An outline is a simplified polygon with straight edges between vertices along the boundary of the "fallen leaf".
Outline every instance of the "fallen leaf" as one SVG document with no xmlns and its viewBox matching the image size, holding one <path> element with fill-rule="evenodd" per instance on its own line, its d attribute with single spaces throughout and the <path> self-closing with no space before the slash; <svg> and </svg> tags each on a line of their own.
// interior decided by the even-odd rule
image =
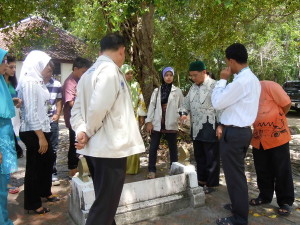
<svg viewBox="0 0 300 225">
<path fill-rule="evenodd" d="M 253 216 L 257 217 L 262 216 L 260 214 L 256 213 L 254 213 Z"/>
<path fill-rule="evenodd" d="M 278 217 L 276 216 L 278 215 L 272 215 L 268 216 L 268 217 L 273 219 Z"/>
</svg>

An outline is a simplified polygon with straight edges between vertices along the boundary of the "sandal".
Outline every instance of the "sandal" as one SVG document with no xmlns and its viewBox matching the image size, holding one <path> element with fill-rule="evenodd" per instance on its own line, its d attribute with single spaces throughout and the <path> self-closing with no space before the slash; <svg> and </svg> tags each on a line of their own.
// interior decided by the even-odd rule
<svg viewBox="0 0 300 225">
<path fill-rule="evenodd" d="M 155 177 L 155 172 L 149 172 L 147 176 L 147 179 L 154 179 Z"/>
<path fill-rule="evenodd" d="M 263 204 L 267 204 L 271 202 L 264 200 L 260 197 L 256 197 L 258 198 L 254 198 L 250 200 L 249 204 L 252 206 L 258 206 Z"/>
<path fill-rule="evenodd" d="M 226 204 L 222 207 L 225 209 L 232 212 L 232 204 L 228 203 L 229 204 Z"/>
<path fill-rule="evenodd" d="M 234 223 L 232 221 L 232 217 L 223 217 L 225 218 L 220 218 L 216 220 L 216 223 L 219 225 L 234 225 Z"/>
<path fill-rule="evenodd" d="M 36 210 L 32 210 L 35 214 L 44 214 L 50 212 L 50 209 L 48 208 L 43 207 L 42 210 L 37 211 L 37 208 Z M 29 210 L 26 212 L 29 214 L 31 210 Z"/>
<path fill-rule="evenodd" d="M 8 192 L 11 194 L 15 194 L 19 193 L 19 188 L 17 187 L 8 187 Z"/>
<path fill-rule="evenodd" d="M 59 200 L 61 199 L 56 196 L 52 195 L 48 197 L 46 197 L 46 198 L 48 202 L 52 202 L 61 201 Z"/>
<path fill-rule="evenodd" d="M 284 216 L 289 216 L 291 212 L 291 207 L 287 204 L 283 204 L 283 205 L 279 207 L 278 212 L 279 215 Z"/>
</svg>

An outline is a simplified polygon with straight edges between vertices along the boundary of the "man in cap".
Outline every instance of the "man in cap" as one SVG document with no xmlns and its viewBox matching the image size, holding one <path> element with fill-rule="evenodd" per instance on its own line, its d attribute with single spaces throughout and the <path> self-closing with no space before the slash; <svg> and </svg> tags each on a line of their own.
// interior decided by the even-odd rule
<svg viewBox="0 0 300 225">
<path fill-rule="evenodd" d="M 218 186 L 219 182 L 220 165 L 218 140 L 216 136 L 216 130 L 218 125 L 219 117 L 218 118 L 219 113 L 213 107 L 211 101 L 211 95 L 216 83 L 206 72 L 206 65 L 201 61 L 195 61 L 190 64 L 189 69 L 190 78 L 194 82 L 189 91 L 180 110 L 181 120 L 183 122 L 187 120 L 187 115 L 190 114 L 191 126 L 191 137 L 193 141 L 194 153 L 197 166 L 197 172 L 198 182 L 200 186 L 204 187 L 204 190 L 207 194 L 214 190 L 213 187 Z"/>
</svg>

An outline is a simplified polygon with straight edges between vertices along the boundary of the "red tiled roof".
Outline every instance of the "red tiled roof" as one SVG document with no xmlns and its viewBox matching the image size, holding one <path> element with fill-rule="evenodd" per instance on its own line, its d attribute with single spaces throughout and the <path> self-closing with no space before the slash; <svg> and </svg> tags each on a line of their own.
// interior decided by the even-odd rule
<svg viewBox="0 0 300 225">
<path fill-rule="evenodd" d="M 39 17 L 31 17 L 21 21 L 13 27 L 7 27 L 0 30 L 0 48 L 2 48 L 10 51 L 14 54 L 17 54 L 13 51 L 18 51 L 17 57 L 22 61 L 28 53 L 32 50 L 40 50 L 44 51 L 51 56 L 54 60 L 70 62 L 74 60 L 78 56 L 82 56 L 84 51 L 87 49 L 87 45 L 82 41 L 64 30 L 56 27 L 47 21 Z"/>
</svg>

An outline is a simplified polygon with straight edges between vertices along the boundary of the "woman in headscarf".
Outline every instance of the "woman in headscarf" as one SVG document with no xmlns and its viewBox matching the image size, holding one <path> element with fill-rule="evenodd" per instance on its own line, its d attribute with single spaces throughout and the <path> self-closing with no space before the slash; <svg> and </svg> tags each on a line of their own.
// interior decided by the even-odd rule
<svg viewBox="0 0 300 225">
<path fill-rule="evenodd" d="M 177 133 L 178 129 L 179 109 L 183 101 L 183 95 L 181 90 L 173 85 L 174 73 L 174 69 L 171 67 L 165 67 L 162 73 L 163 82 L 161 87 L 155 89 L 152 94 L 148 110 L 146 121 L 146 129 L 151 135 L 151 140 L 149 152 L 149 163 L 148 168 L 149 172 L 147 178 L 151 179 L 155 178 L 156 166 L 157 150 L 159 146 L 162 134 L 164 134 L 167 141 L 170 152 L 170 163 L 178 161 L 177 148 Z"/>
<path fill-rule="evenodd" d="M 125 65 L 122 65 L 121 70 L 125 76 L 127 82 L 130 88 L 133 107 L 136 118 L 139 124 L 139 128 L 143 126 L 145 122 L 145 116 L 147 115 L 147 111 L 142 92 L 139 83 L 133 79 L 133 76 L 134 72 L 131 66 L 127 64 L 123 64 Z M 139 172 L 140 162 L 140 156 L 141 155 L 138 154 L 127 157 L 127 161 L 126 174 L 136 174 Z"/>
<path fill-rule="evenodd" d="M 3 76 L 7 68 L 7 63 L 6 50 L 0 49 L 0 103 L 0 132 L 1 136 L 0 141 L 0 225 L 13 225 L 12 221 L 8 218 L 7 203 L 7 199 L 8 191 L 7 186 L 8 182 L 7 175 L 16 171 L 17 171 L 17 158 L 16 154 L 14 137 L 14 133 L 11 121 L 11 118 L 15 116 L 15 111 L 12 98 L 10 94 Z"/>
<path fill-rule="evenodd" d="M 51 194 L 52 176 L 52 169 L 54 161 L 54 153 L 51 145 L 49 145 L 50 131 L 50 122 L 47 113 L 49 105 L 49 101 L 50 95 L 47 88 L 44 83 L 43 78 L 48 76 L 52 73 L 52 69 L 49 63 L 51 58 L 45 52 L 35 50 L 30 52 L 23 63 L 21 71 L 19 83 L 17 87 L 18 95 L 23 101 L 21 108 L 21 118 L 20 137 L 27 149 L 26 158 L 26 168 L 24 188 L 24 208 L 29 211 L 32 210 L 36 213 L 41 214 L 49 212 L 49 208 L 42 207 L 41 196 L 52 202 L 60 200 Z"/>
</svg>

